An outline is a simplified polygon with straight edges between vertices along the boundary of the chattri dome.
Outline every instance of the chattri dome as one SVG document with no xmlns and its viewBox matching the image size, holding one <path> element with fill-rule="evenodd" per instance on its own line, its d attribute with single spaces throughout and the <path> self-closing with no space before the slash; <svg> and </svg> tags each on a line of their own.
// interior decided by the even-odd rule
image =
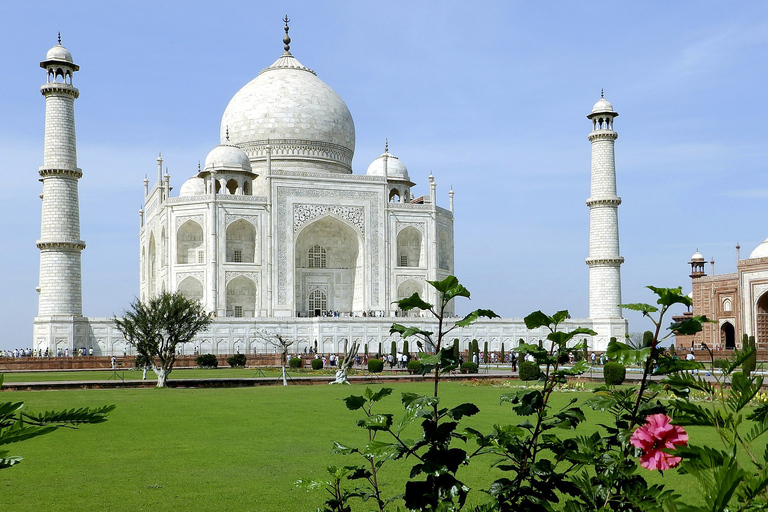
<svg viewBox="0 0 768 512">
<path fill-rule="evenodd" d="M 48 51 L 46 55 L 46 61 L 55 61 L 66 62 L 72 64 L 73 62 L 72 56 L 70 52 L 64 47 L 59 43 Z"/>
<path fill-rule="evenodd" d="M 592 114 L 603 113 L 613 113 L 613 108 L 611 103 L 606 100 L 602 97 L 594 105 L 592 109 Z"/>
<path fill-rule="evenodd" d="M 237 92 L 226 107 L 221 124 L 221 140 L 225 141 L 225 132 L 229 131 L 229 141 L 246 152 L 253 163 L 266 161 L 267 145 L 271 146 L 272 164 L 278 168 L 346 173 L 352 173 L 351 165 L 355 147 L 355 129 L 353 119 L 346 105 L 336 92 L 316 76 L 315 72 L 305 67 L 286 50 L 280 58 Z"/>
<path fill-rule="evenodd" d="M 389 179 L 404 180 L 409 182 L 409 175 L 406 167 L 396 156 L 392 155 L 387 151 L 375 159 L 369 166 L 366 173 L 367 175 L 376 176 L 385 176 Z"/>
<path fill-rule="evenodd" d="M 181 186 L 179 196 L 181 197 L 192 196 L 205 195 L 205 180 L 201 178 L 197 177 L 193 177 L 189 179 Z"/>
<path fill-rule="evenodd" d="M 239 148 L 230 144 L 222 144 L 210 151 L 205 160 L 204 171 L 209 172 L 213 170 L 217 172 L 235 171 L 246 172 L 252 172 L 250 161 L 247 155 Z"/>
<path fill-rule="evenodd" d="M 703 255 L 699 252 L 697 250 L 691 257 L 691 261 L 704 261 L 704 259 Z"/>
</svg>

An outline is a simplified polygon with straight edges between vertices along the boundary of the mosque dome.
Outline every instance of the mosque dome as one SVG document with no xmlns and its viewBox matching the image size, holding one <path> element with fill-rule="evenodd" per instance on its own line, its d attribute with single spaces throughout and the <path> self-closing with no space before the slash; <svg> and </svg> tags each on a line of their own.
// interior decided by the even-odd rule
<svg viewBox="0 0 768 512">
<path fill-rule="evenodd" d="M 250 161 L 248 157 L 242 149 L 230 144 L 223 144 L 214 148 L 207 156 L 205 160 L 204 171 L 208 171 L 215 170 L 216 172 L 231 171 L 252 172 Z"/>
<path fill-rule="evenodd" d="M 225 134 L 228 129 L 230 142 L 244 150 L 253 162 L 266 161 L 266 148 L 270 145 L 273 164 L 278 167 L 350 173 L 355 144 L 355 129 L 352 117 L 345 103 L 332 88 L 318 78 L 314 71 L 303 66 L 288 50 L 286 45 L 286 50 L 280 58 L 237 92 L 226 107 L 221 124 L 221 140 L 225 141 Z"/>
<path fill-rule="evenodd" d="M 64 47 L 59 43 L 48 51 L 46 55 L 46 61 L 55 61 L 66 62 L 72 64 L 73 62 L 72 56 L 70 52 Z"/>
<path fill-rule="evenodd" d="M 368 167 L 366 174 L 372 176 L 385 176 L 389 179 L 393 179 L 409 181 L 409 176 L 406 166 L 395 156 L 386 152 L 375 159 Z"/>
<path fill-rule="evenodd" d="M 749 257 L 749 259 L 763 258 L 768 257 L 768 239 L 765 240 L 753 250 Z"/>
<path fill-rule="evenodd" d="M 192 177 L 183 184 L 180 189 L 179 197 L 205 195 L 205 183 L 204 179 L 197 177 Z"/>
<path fill-rule="evenodd" d="M 703 255 L 699 252 L 697 250 L 691 257 L 691 261 L 704 261 L 704 259 Z"/>
</svg>

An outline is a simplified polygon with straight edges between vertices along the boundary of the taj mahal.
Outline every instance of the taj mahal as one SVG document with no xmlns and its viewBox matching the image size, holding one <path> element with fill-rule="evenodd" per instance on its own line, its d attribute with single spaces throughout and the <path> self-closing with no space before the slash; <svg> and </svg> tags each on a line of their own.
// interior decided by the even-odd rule
<svg viewBox="0 0 768 512">
<path fill-rule="evenodd" d="M 139 227 L 137 298 L 144 300 L 164 291 L 178 291 L 201 302 L 215 316 L 212 326 L 196 338 L 195 347 L 204 353 L 250 353 L 268 350 L 258 332 L 279 333 L 296 341 L 293 351 L 341 352 L 345 342 L 357 342 L 375 352 L 380 344 L 403 343 L 399 335 L 389 335 L 393 320 L 435 330 L 435 320 L 423 312 L 400 312 L 395 301 L 418 293 L 429 303 L 437 298 L 428 283 L 462 271 L 454 268 L 454 211 L 454 190 L 438 194 L 438 183 L 432 175 L 420 193 L 406 166 L 384 143 L 382 155 L 370 155 L 368 168 L 356 173 L 352 166 L 356 140 L 354 118 L 340 96 L 291 53 L 287 18 L 282 54 L 234 95 L 222 115 L 219 142 L 183 180 L 176 195 L 161 155 L 150 172 L 136 170 L 137 188 L 143 175 L 143 199 Z M 77 166 L 74 104 L 80 93 L 73 83 L 79 67 L 60 39 L 40 64 L 47 77 L 41 91 L 46 104 L 43 164 L 40 168 L 42 208 L 38 313 L 34 320 L 33 347 L 35 351 L 92 348 L 97 355 L 131 353 L 131 349 L 110 319 L 82 316 L 81 253 L 87 247 L 80 234 L 78 183 L 89 174 Z M 621 295 L 618 207 L 614 153 L 616 111 L 602 96 L 590 111 L 591 193 L 587 201 L 589 213 L 589 318 L 568 320 L 565 329 L 583 325 L 599 333 L 587 339 L 591 350 L 605 350 L 611 337 L 623 338 L 628 329 L 620 311 Z M 547 333 L 527 330 L 521 318 L 487 319 L 454 333 L 464 350 L 473 338 L 491 350 L 512 349 L 522 340 L 535 343 Z"/>
</svg>

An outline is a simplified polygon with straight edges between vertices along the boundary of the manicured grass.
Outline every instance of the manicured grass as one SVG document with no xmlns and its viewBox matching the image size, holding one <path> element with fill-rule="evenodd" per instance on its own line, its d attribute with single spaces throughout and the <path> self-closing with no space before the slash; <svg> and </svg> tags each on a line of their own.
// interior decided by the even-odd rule
<svg viewBox="0 0 768 512">
<path fill-rule="evenodd" d="M 0 508 L 13 511 L 69 510 L 149 511 L 176 510 L 289 511 L 314 510 L 326 498 L 320 490 L 309 494 L 292 485 L 299 477 L 324 478 L 326 466 L 350 464 L 356 459 L 328 454 L 334 440 L 359 447 L 366 441 L 365 431 L 354 425 L 360 414 L 348 411 L 340 398 L 364 392 L 364 386 L 278 386 L 272 387 L 208 389 L 141 389 L 27 392 L 3 392 L 0 401 L 24 401 L 31 411 L 111 404 L 118 404 L 107 423 L 70 430 L 65 429 L 9 447 L 12 454 L 26 458 L 20 465 L 0 472 Z M 476 402 L 482 413 L 461 423 L 488 432 L 494 423 L 517 423 L 509 404 L 499 405 L 499 395 L 511 389 L 445 383 L 441 385 L 443 403 L 449 406 L 465 402 Z M 478 504 L 486 498 L 479 491 L 502 473 L 490 467 L 489 460 L 473 462 L 469 468 L 460 470 L 459 477 L 473 488 L 470 501 Z M 384 479 L 386 495 L 400 493 L 412 461 L 387 462 Z M 430 393 L 430 383 L 395 384 L 393 396 L 383 402 L 380 411 L 400 414 L 399 396 L 403 391 Z M 662 477 L 649 475 L 653 481 L 671 485 L 698 502 L 693 481 L 670 470 Z M 572 398 L 587 399 L 591 393 L 555 393 L 553 407 L 560 408 Z M 596 424 L 609 421 L 609 415 L 587 411 L 590 425 L 577 431 L 583 434 Z M 690 428 L 691 439 L 700 442 L 704 431 Z"/>
</svg>

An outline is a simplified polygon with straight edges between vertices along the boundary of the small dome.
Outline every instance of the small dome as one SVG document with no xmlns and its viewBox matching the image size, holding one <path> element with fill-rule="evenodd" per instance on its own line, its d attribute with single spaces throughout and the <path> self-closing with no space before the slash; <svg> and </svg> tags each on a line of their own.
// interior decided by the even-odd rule
<svg viewBox="0 0 768 512">
<path fill-rule="evenodd" d="M 592 111 L 593 114 L 602 113 L 613 113 L 613 108 L 610 102 L 602 98 L 593 106 Z"/>
<path fill-rule="evenodd" d="M 765 240 L 753 250 L 749 257 L 749 259 L 763 258 L 768 257 L 768 239 Z"/>
<path fill-rule="evenodd" d="M 72 54 L 64 47 L 60 43 L 49 50 L 46 55 L 46 61 L 61 61 L 73 64 Z"/>
<path fill-rule="evenodd" d="M 183 184 L 180 189 L 180 197 L 192 196 L 205 195 L 205 182 L 202 178 L 196 177 L 192 177 Z"/>
<path fill-rule="evenodd" d="M 704 261 L 704 259 L 703 255 L 699 252 L 697 250 L 691 257 L 691 261 Z"/>
<path fill-rule="evenodd" d="M 378 157 L 371 163 L 366 172 L 367 175 L 376 176 L 385 176 L 389 179 L 393 179 L 409 181 L 409 176 L 406 166 L 395 156 L 386 152 Z"/>
<path fill-rule="evenodd" d="M 252 172 L 251 164 L 247 155 L 242 150 L 235 146 L 222 144 L 214 148 L 208 155 L 205 160 L 204 170 L 207 171 L 215 170 L 216 172 L 229 171 L 237 171 Z"/>
</svg>

